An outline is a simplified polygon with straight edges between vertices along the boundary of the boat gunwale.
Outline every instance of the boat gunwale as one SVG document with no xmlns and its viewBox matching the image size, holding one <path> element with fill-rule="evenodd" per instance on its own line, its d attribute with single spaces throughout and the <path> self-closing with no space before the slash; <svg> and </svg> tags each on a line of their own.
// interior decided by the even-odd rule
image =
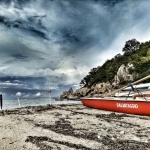
<svg viewBox="0 0 150 150">
<path fill-rule="evenodd" d="M 120 98 L 116 99 L 116 97 L 107 97 L 103 98 L 91 97 L 92 98 L 87 97 L 89 98 L 84 97 L 80 98 L 82 102 L 83 99 L 84 100 L 94 100 L 98 101 L 102 100 L 107 101 L 117 101 L 130 102 L 148 102 L 149 103 L 150 102 L 150 98 L 147 99 L 147 97 L 145 101 L 145 99 L 140 100 L 142 99 L 134 100 L 136 99 L 127 98 L 129 99 L 122 99 Z M 112 100 L 112 98 L 113 98 L 113 99 Z"/>
</svg>

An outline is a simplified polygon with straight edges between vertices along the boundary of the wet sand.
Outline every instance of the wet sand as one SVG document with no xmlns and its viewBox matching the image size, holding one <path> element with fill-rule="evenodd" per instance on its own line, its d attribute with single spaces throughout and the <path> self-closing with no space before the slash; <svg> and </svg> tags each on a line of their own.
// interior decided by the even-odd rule
<svg viewBox="0 0 150 150">
<path fill-rule="evenodd" d="M 27 107 L 18 109 L 10 110 L 0 111 L 0 150 L 77 150 L 75 149 L 82 150 L 150 150 L 150 116 L 142 116 L 125 114 L 93 109 L 83 106 L 80 104 L 71 104 L 67 105 L 59 105 L 51 106 L 49 105 L 45 106 Z"/>
</svg>

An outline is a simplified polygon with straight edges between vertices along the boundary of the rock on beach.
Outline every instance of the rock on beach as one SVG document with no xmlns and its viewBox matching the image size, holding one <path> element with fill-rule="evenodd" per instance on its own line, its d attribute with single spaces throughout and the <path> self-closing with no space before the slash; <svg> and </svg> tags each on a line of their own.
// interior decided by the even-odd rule
<svg viewBox="0 0 150 150">
<path fill-rule="evenodd" d="M 34 106 L 22 108 L 11 110 L 6 110 L 0 111 L 0 150 L 77 150 L 75 149 L 82 150 L 131 150 L 150 150 L 150 117 L 148 116 L 128 115 L 130 114 L 117 113 L 89 108 L 84 106 L 80 104 L 71 104 L 67 105 L 57 105 L 53 106 L 49 105 L 45 106 Z"/>
</svg>

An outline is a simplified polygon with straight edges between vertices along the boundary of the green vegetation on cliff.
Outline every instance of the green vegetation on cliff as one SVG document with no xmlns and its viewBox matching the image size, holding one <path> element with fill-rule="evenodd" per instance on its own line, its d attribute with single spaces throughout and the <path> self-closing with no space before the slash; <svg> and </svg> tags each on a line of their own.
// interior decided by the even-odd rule
<svg viewBox="0 0 150 150">
<path fill-rule="evenodd" d="M 115 57 L 111 59 L 106 61 L 102 66 L 98 66 L 97 68 L 92 68 L 87 76 L 86 76 L 81 80 L 80 84 L 85 87 L 89 87 L 93 85 L 94 84 L 101 82 L 108 82 L 112 83 L 114 80 L 115 75 L 116 75 L 119 68 L 122 64 L 128 65 L 126 64 L 131 63 L 134 65 L 135 69 L 133 70 L 131 68 L 130 72 L 132 73 L 133 71 L 137 73 L 138 73 L 138 79 L 142 78 L 150 74 L 150 41 L 143 43 L 138 42 L 136 39 L 133 39 L 126 42 L 125 45 L 122 50 L 124 52 L 123 55 L 119 54 L 118 53 Z"/>
</svg>

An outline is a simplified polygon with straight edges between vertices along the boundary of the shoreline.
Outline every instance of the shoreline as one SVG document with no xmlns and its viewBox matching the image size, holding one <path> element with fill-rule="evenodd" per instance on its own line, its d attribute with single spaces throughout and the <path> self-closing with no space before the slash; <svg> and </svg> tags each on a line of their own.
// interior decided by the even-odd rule
<svg viewBox="0 0 150 150">
<path fill-rule="evenodd" d="M 0 112 L 2 110 L 9 110 L 18 109 L 32 107 L 36 107 L 40 106 L 45 107 L 47 105 L 61 105 L 65 104 L 63 105 L 68 104 L 81 104 L 81 101 L 79 100 L 58 100 L 60 101 L 56 100 L 58 101 L 52 101 L 54 100 L 50 101 L 48 99 L 46 103 L 34 103 L 36 102 L 32 103 L 29 104 L 29 100 L 28 103 L 24 103 L 27 101 L 22 100 L 24 101 L 20 100 L 20 106 L 19 104 L 17 105 L 14 104 L 15 101 L 14 100 L 4 100 L 7 101 L 7 103 L 10 101 L 11 101 L 11 103 L 6 105 L 6 104 L 2 106 L 4 107 L 1 109 L 0 108 Z M 12 102 L 13 101 L 13 104 Z"/>
<path fill-rule="evenodd" d="M 65 104 L 61 105 L 56 105 L 34 106 L 24 107 L 11 110 L 4 110 L 0 111 L 0 144 L 0 149 L 13 150 L 46 150 L 50 149 L 59 150 L 73 150 L 77 149 L 84 150 L 82 149 L 89 150 L 110 149 L 123 150 L 127 149 L 150 150 L 150 126 L 149 128 L 150 117 L 146 116 L 131 115 L 122 113 L 117 113 L 106 111 L 94 109 L 86 107 L 81 104 Z"/>
</svg>

